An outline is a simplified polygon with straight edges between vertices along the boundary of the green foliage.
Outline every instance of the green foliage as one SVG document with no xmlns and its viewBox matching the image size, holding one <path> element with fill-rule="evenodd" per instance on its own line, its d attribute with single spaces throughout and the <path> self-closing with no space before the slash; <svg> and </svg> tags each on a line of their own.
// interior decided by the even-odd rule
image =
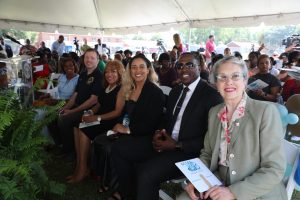
<svg viewBox="0 0 300 200">
<path fill-rule="evenodd" d="M 145 37 L 142 35 L 138 35 L 140 34 L 134 36 L 133 35 L 132 40 L 145 40 Z"/>
<path fill-rule="evenodd" d="M 243 42 L 247 42 L 260 43 L 259 39 L 264 38 L 264 41 L 260 41 L 264 43 L 269 47 L 275 45 L 280 46 L 282 40 L 289 36 L 293 34 L 300 34 L 300 25 L 295 26 L 292 25 L 288 26 L 278 26 L 258 27 L 254 28 L 249 27 L 233 28 L 221 28 L 217 27 L 203 28 L 191 28 L 191 38 L 190 43 L 193 44 L 205 43 L 207 40 L 209 35 L 214 34 L 216 40 L 216 44 L 219 44 L 219 42 L 226 44 L 232 41 Z M 189 29 L 184 29 L 179 31 L 181 36 L 182 36 L 183 42 L 187 43 L 189 36 Z"/>
<path fill-rule="evenodd" d="M 159 33 L 155 33 L 150 39 L 152 41 L 156 41 L 162 39 L 162 37 Z"/>
<path fill-rule="evenodd" d="M 1 29 L 0 32 L 1 36 L 3 34 L 7 34 L 17 39 L 17 40 L 22 39 L 30 39 L 31 43 L 32 43 L 36 42 L 37 38 L 37 32 L 23 31 L 18 30 L 14 29 Z"/>
<path fill-rule="evenodd" d="M 0 32 L 1 36 L 3 34 L 8 34 L 13 37 L 17 39 L 26 39 L 26 36 L 25 31 L 22 31 L 14 29 L 1 29 Z"/>
<path fill-rule="evenodd" d="M 50 122 L 55 119 L 57 111 L 65 102 L 58 103 L 56 106 L 41 108 L 45 115 L 44 119 L 38 120 L 36 119 L 38 114 L 33 108 L 22 108 L 15 93 L 8 91 L 1 91 L 0 94 L 0 156 L 0 199 L 7 200 L 31 200 L 38 199 L 46 193 L 49 192 L 60 194 L 64 194 L 64 185 L 58 184 L 49 180 L 42 166 L 43 166 L 46 156 L 43 148 L 43 144 L 47 143 L 46 138 L 41 135 L 42 128 Z"/>
</svg>

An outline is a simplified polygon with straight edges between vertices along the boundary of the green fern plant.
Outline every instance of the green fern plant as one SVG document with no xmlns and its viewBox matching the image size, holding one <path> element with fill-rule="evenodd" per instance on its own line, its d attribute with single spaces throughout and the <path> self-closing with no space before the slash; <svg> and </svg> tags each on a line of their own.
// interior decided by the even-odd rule
<svg viewBox="0 0 300 200">
<path fill-rule="evenodd" d="M 41 135 L 42 128 L 50 122 L 55 119 L 58 109 L 63 106 L 64 102 L 61 102 L 54 106 L 42 108 L 45 113 L 45 117 L 41 120 L 36 120 L 37 112 L 32 108 L 28 108 L 22 107 L 15 93 L 8 91 L 1 91 L 0 94 L 0 200 L 32 200 L 39 199 L 49 192 L 62 195 L 66 187 L 62 184 L 56 183 L 48 179 L 43 167 L 46 156 L 43 148 L 43 144 L 47 143 L 47 139 Z"/>
</svg>

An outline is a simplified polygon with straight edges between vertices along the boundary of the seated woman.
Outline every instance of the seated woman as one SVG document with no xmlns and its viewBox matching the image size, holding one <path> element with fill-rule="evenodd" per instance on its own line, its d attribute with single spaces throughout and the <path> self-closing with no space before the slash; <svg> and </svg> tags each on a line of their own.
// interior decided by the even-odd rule
<svg viewBox="0 0 300 200">
<path fill-rule="evenodd" d="M 199 63 L 199 66 L 200 76 L 202 80 L 207 80 L 205 81 L 209 82 L 209 70 L 205 62 L 205 60 L 202 54 L 198 52 L 193 52 L 193 53 L 196 57 Z"/>
<path fill-rule="evenodd" d="M 58 86 L 57 84 L 58 90 L 58 95 L 59 99 L 65 100 L 69 100 L 73 94 L 78 81 L 79 75 L 77 74 L 78 72 L 78 68 L 73 59 L 69 58 L 66 58 L 63 63 L 63 67 L 62 70 L 63 74 L 61 74 L 58 80 Z M 57 131 L 58 128 L 57 123 L 57 119 L 48 124 L 48 128 L 56 146 L 62 145 L 61 144 L 61 140 L 60 136 L 59 131 Z M 59 101 L 56 99 L 48 98 L 51 96 L 48 94 L 42 97 L 44 102 L 48 105 L 53 105 L 55 104 Z"/>
<path fill-rule="evenodd" d="M 62 64 L 62 73 L 57 80 L 58 98 L 64 100 L 68 100 L 73 94 L 78 81 L 79 76 L 78 73 L 78 68 L 75 62 L 72 58 L 66 58 Z M 45 100 L 47 103 L 49 105 L 55 104 L 58 101 L 50 98 L 49 100 L 50 94 L 46 94 L 40 97 Z"/>
<path fill-rule="evenodd" d="M 260 54 L 260 52 L 256 51 L 251 51 L 248 55 L 248 64 L 249 62 L 248 71 L 248 76 L 251 77 L 257 74 L 259 70 L 257 66 L 258 64 L 258 58 Z"/>
<path fill-rule="evenodd" d="M 300 73 L 298 72 L 287 72 L 288 75 L 284 78 L 284 83 L 282 93 L 283 100 L 286 101 L 288 100 L 288 98 L 295 94 L 300 94 Z M 300 59 L 299 57 L 296 63 L 295 62 L 295 67 L 300 67 Z M 285 72 L 283 69 L 281 72 Z"/>
<path fill-rule="evenodd" d="M 46 54 L 42 52 L 38 52 L 37 55 L 40 58 L 33 58 L 31 62 L 32 62 L 32 68 L 33 74 L 32 78 L 33 84 L 34 85 L 39 78 L 47 78 L 49 77 L 50 71 Z M 47 83 L 45 80 L 43 85 L 41 81 L 39 84 L 39 89 L 44 89 L 47 87 Z M 38 97 L 36 93 L 35 96 L 36 99 Z"/>
<path fill-rule="evenodd" d="M 95 154 L 100 158 L 97 169 L 98 175 L 102 177 L 102 182 L 105 186 L 109 186 L 113 190 L 117 188 L 115 169 L 111 161 L 111 156 L 110 152 L 113 145 L 118 145 L 125 141 L 137 139 L 143 137 L 149 137 L 150 142 L 152 139 L 152 135 L 159 125 L 163 115 L 164 95 L 157 85 L 157 76 L 155 73 L 150 61 L 142 54 L 138 54 L 130 60 L 122 81 L 122 96 L 125 100 L 124 118 L 123 123 L 118 123 L 111 129 L 115 132 L 118 133 L 116 137 L 112 136 L 101 135 L 94 139 L 95 150 Z M 115 193 L 116 198 L 120 197 L 118 193 Z M 105 190 L 108 188 L 102 188 Z"/>
<path fill-rule="evenodd" d="M 167 53 L 161 53 L 158 60 L 158 64 L 162 66 L 156 71 L 159 79 L 160 85 L 164 86 L 173 87 L 178 83 L 177 77 L 177 73 L 175 69 L 171 67 L 171 58 L 169 54 Z"/>
<path fill-rule="evenodd" d="M 259 79 L 268 84 L 268 86 L 262 89 L 260 89 L 253 91 L 249 90 L 248 93 L 249 97 L 250 97 L 257 100 L 266 101 L 270 101 L 275 102 L 276 100 L 277 94 L 280 93 L 281 85 L 281 84 L 278 78 L 274 76 L 269 73 L 269 70 L 271 66 L 270 61 L 270 59 L 268 55 L 263 54 L 259 56 L 258 61 L 258 73 L 250 78 L 249 80 L 249 84 L 253 82 L 258 79 Z"/>
<path fill-rule="evenodd" d="M 221 60 L 215 64 L 213 72 L 218 90 L 224 99 L 224 103 L 218 105 L 210 110 L 209 114 L 208 131 L 205 137 L 204 147 L 201 151 L 200 159 L 222 182 L 224 186 L 214 186 L 204 193 L 200 193 L 200 198 L 216 200 L 253 199 L 266 199 L 271 200 L 278 199 L 283 200 L 287 199 L 285 187 L 281 181 L 284 175 L 286 163 L 284 158 L 283 141 L 283 129 L 279 113 L 276 107 L 271 103 L 254 100 L 248 97 L 245 91 L 247 80 L 247 68 L 244 62 L 234 57 L 228 57 Z M 191 199 L 200 199 L 195 194 L 193 185 L 190 183 L 184 187 Z M 180 199 L 186 199 L 188 195 L 182 194 Z"/>
<path fill-rule="evenodd" d="M 74 135 L 75 141 L 75 146 L 77 157 L 77 161 L 75 170 L 73 175 L 69 177 L 69 183 L 74 183 L 79 182 L 87 176 L 89 171 L 87 163 L 87 160 L 90 148 L 90 143 L 96 136 L 109 130 L 117 123 L 117 118 L 121 115 L 124 105 L 124 101 L 119 91 L 120 89 L 121 78 L 124 71 L 124 67 L 121 62 L 117 61 L 109 61 L 106 66 L 104 73 L 104 85 L 105 90 L 103 90 L 98 99 L 98 104 L 92 108 L 93 113 L 97 113 L 95 115 L 83 116 L 82 121 L 85 122 L 90 122 L 99 121 L 101 124 L 80 129 L 78 133 Z"/>
<path fill-rule="evenodd" d="M 59 99 L 69 100 L 75 90 L 75 88 L 77 84 L 79 76 L 77 73 L 78 73 L 78 68 L 75 62 L 72 58 L 66 58 L 63 63 L 62 70 L 63 73 L 62 74 L 58 79 L 58 93 Z"/>
</svg>

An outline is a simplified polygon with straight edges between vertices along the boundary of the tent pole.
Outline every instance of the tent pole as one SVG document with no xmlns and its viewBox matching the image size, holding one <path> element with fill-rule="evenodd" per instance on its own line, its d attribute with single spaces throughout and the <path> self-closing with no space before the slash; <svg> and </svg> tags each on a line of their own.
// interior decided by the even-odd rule
<svg viewBox="0 0 300 200">
<path fill-rule="evenodd" d="M 187 51 L 190 51 L 191 37 L 191 33 L 192 33 L 191 29 L 191 25 L 189 25 L 189 32 L 188 43 L 188 47 Z"/>
<path fill-rule="evenodd" d="M 101 47 L 104 42 L 104 30 L 102 30 L 101 33 Z"/>
<path fill-rule="evenodd" d="M 101 33 L 101 40 L 103 43 L 104 35 L 104 30 L 102 30 Z"/>
</svg>

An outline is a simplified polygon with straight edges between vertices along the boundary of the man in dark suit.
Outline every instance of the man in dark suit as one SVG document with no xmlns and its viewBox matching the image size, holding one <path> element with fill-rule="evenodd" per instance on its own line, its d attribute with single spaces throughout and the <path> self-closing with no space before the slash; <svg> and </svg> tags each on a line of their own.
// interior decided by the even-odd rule
<svg viewBox="0 0 300 200">
<path fill-rule="evenodd" d="M 96 52 L 97 50 L 100 56 L 105 53 L 106 54 L 109 56 L 110 54 L 110 50 L 107 46 L 106 44 L 102 44 L 101 39 L 98 39 L 97 42 L 99 42 L 95 45 L 94 50 L 95 48 Z"/>
<path fill-rule="evenodd" d="M 210 86 L 204 81 L 200 80 L 199 71 L 198 67 L 199 63 L 195 56 L 191 53 L 182 53 L 176 66 L 182 84 L 172 89 L 169 96 L 168 100 L 166 116 L 166 129 L 159 130 L 155 132 L 152 141 L 140 140 L 133 144 L 130 152 L 120 145 L 112 147 L 112 159 L 116 169 L 120 186 L 119 191 L 122 197 L 134 196 L 138 200 L 153 200 L 158 199 L 159 184 L 165 181 L 182 176 L 181 172 L 175 165 L 176 162 L 193 158 L 199 156 L 200 151 L 203 146 L 204 137 L 207 130 L 208 118 L 208 113 L 210 108 L 222 102 L 222 98 L 215 89 Z M 132 177 L 132 171 L 136 172 L 136 177 Z"/>
</svg>

